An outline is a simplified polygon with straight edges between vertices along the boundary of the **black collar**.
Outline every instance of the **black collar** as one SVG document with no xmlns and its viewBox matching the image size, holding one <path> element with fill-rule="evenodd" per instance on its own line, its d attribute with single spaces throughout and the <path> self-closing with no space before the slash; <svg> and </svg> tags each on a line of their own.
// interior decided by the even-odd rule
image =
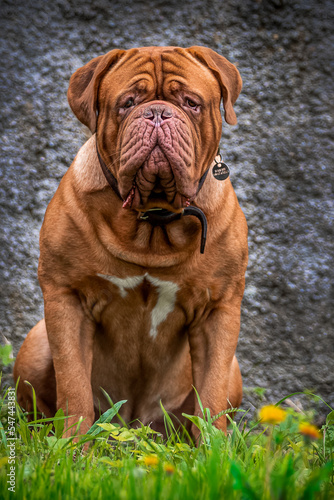
<svg viewBox="0 0 334 500">
<path fill-rule="evenodd" d="M 109 184 L 112 188 L 118 197 L 122 200 L 118 187 L 118 183 L 116 179 L 112 173 L 108 168 L 102 158 L 99 152 L 97 140 L 97 132 L 96 135 L 96 148 L 97 154 L 101 168 Z"/>
</svg>

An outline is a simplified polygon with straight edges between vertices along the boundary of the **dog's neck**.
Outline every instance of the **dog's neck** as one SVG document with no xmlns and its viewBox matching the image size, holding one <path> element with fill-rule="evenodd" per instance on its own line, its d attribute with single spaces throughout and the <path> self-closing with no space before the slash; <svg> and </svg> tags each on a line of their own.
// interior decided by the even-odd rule
<svg viewBox="0 0 334 500">
<path fill-rule="evenodd" d="M 98 161 L 94 135 L 81 148 L 68 174 L 73 176 L 73 185 L 76 192 L 82 199 L 87 218 L 90 210 L 94 210 L 95 214 L 100 213 L 100 221 L 95 230 L 101 232 L 100 237 L 106 246 L 115 257 L 143 266 L 150 265 L 154 262 L 157 267 L 166 267 L 176 265 L 189 258 L 190 252 L 197 258 L 201 257 L 200 251 L 202 230 L 200 221 L 194 217 L 183 217 L 179 220 L 161 226 L 138 220 L 138 215 L 137 211 L 122 209 L 122 202 L 113 189 L 108 189 L 109 185 Z M 229 180 L 222 182 L 217 182 L 210 172 L 203 187 L 194 201 L 194 205 L 199 208 L 205 213 L 208 219 L 209 231 L 208 235 L 210 239 L 215 238 L 218 222 L 221 230 L 221 218 L 225 219 L 228 226 L 230 215 L 225 206 L 225 201 L 234 194 Z M 90 206 L 90 200 L 99 196 L 99 201 Z M 112 220 L 117 220 L 119 224 L 113 224 Z"/>
</svg>

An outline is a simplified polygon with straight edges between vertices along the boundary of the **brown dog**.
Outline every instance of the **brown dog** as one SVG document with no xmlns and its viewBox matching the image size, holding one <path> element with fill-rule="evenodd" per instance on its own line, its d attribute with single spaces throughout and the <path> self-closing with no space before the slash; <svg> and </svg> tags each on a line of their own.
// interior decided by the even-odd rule
<svg viewBox="0 0 334 500">
<path fill-rule="evenodd" d="M 82 416 L 86 419 L 84 431 L 91 426 L 99 411 L 106 411 L 108 404 L 100 388 L 104 388 L 114 402 L 126 399 L 120 414 L 128 422 L 136 419 L 159 428 L 162 421 L 161 402 L 168 411 L 180 416 L 183 411 L 199 414 L 199 406 L 192 387 L 196 387 L 203 404 L 213 415 L 231 406 L 236 407 L 241 403 L 242 381 L 235 354 L 240 324 L 240 306 L 244 289 L 244 278 L 247 261 L 247 226 L 229 179 L 217 181 L 210 167 L 216 156 L 221 134 L 220 100 L 224 100 L 225 120 L 230 124 L 237 123 L 233 105 L 241 89 L 241 78 L 235 66 L 209 48 L 148 47 L 128 50 L 114 50 L 89 62 L 72 76 L 68 93 L 69 103 L 74 113 L 94 134 L 80 150 L 47 209 L 40 237 L 39 279 L 45 302 L 45 318 L 30 331 L 18 355 L 14 370 L 15 379 L 19 378 L 18 401 L 30 411 L 32 407 L 31 388 L 22 382 L 27 379 L 36 389 L 38 410 L 51 417 L 59 407 L 67 411 L 70 425 Z M 226 417 L 220 417 L 214 424 L 222 430 L 226 430 Z"/>
</svg>

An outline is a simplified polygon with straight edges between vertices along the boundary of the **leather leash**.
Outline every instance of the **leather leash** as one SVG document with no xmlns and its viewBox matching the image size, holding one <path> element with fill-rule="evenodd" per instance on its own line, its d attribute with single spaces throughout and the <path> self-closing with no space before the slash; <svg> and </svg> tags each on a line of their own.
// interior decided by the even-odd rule
<svg viewBox="0 0 334 500">
<path fill-rule="evenodd" d="M 200 253 L 203 254 L 205 248 L 207 232 L 207 220 L 205 215 L 203 211 L 197 207 L 191 205 L 181 210 L 183 211 L 179 213 L 171 212 L 166 209 L 154 208 L 142 213 L 139 218 L 140 220 L 144 220 L 151 223 L 153 225 L 159 225 L 159 226 L 167 224 L 173 221 L 178 220 L 183 216 L 191 215 L 196 217 L 200 220 L 201 224 L 202 231 L 201 238 Z"/>
</svg>

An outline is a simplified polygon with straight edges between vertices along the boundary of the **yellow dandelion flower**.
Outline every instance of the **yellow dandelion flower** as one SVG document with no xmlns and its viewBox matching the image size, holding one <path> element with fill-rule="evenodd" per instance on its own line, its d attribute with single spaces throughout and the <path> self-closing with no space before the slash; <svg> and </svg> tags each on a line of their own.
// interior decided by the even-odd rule
<svg viewBox="0 0 334 500">
<path fill-rule="evenodd" d="M 164 465 L 164 469 L 165 471 L 168 475 L 172 475 L 175 471 L 175 467 L 171 464 L 170 463 L 166 463 Z"/>
<path fill-rule="evenodd" d="M 268 405 L 263 407 L 262 407 L 259 412 L 259 417 L 262 423 L 267 423 L 275 425 L 284 421 L 286 417 L 286 411 L 274 405 Z"/>
<path fill-rule="evenodd" d="M 305 436 L 312 439 L 319 439 L 321 436 L 321 434 L 318 428 L 315 426 L 311 424 L 307 423 L 301 423 L 299 426 L 299 432 Z"/>
<path fill-rule="evenodd" d="M 144 457 L 144 462 L 146 466 L 155 466 L 157 465 L 159 461 L 157 457 L 153 455 L 148 455 Z"/>
</svg>

